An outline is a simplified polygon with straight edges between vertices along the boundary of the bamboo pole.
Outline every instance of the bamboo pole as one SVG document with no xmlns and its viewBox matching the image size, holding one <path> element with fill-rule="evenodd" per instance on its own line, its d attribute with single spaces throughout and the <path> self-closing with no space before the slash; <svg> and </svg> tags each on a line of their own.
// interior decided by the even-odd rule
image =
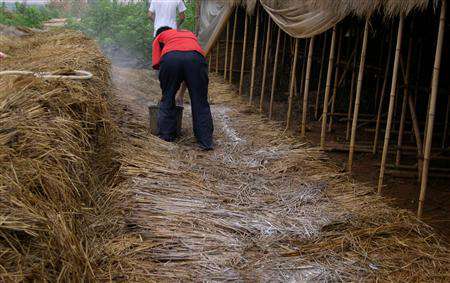
<svg viewBox="0 0 450 283">
<path fill-rule="evenodd" d="M 296 75 L 296 69 L 298 57 L 298 50 L 299 42 L 300 40 L 296 38 L 295 41 L 295 48 L 293 61 L 291 70 L 290 87 L 290 91 L 288 109 L 286 123 L 286 130 L 289 130 L 291 125 L 291 120 L 293 104 L 294 91 L 296 82 L 295 83 Z"/>
<path fill-rule="evenodd" d="M 403 33 L 404 19 L 403 13 L 400 17 L 398 29 L 396 46 L 394 63 L 392 77 L 389 105 L 384 142 L 382 157 L 379 179 L 378 186 L 378 194 L 381 194 L 382 190 L 387 159 L 389 144 L 390 133 L 392 124 L 394 108 L 395 99 L 397 87 L 397 81 L 402 40 Z"/>
<path fill-rule="evenodd" d="M 431 90 L 430 107 L 428 115 L 429 120 L 425 144 L 424 155 L 423 168 L 421 182 L 421 187 L 419 199 L 419 205 L 417 214 L 419 218 L 423 216 L 423 210 L 427 187 L 429 170 L 433 131 L 438 90 L 440 69 L 442 53 L 442 49 L 444 40 L 445 27 L 446 13 L 446 0 L 442 0 L 441 3 L 442 3 L 441 7 L 439 28 L 436 49 L 435 59 L 433 71 L 432 86 Z"/>
<path fill-rule="evenodd" d="M 359 33 L 356 39 L 356 51 L 353 58 L 353 68 L 352 73 L 351 86 L 349 100 L 349 106 L 347 114 L 346 138 L 347 142 L 350 138 L 351 120 L 352 122 L 351 115 L 352 111 L 353 113 L 353 104 L 355 87 L 356 77 L 357 57 L 358 51 L 359 37 Z"/>
<path fill-rule="evenodd" d="M 265 45 L 264 64 L 263 70 L 262 87 L 260 97 L 260 101 L 259 110 L 261 114 L 263 112 L 264 104 L 265 91 L 267 72 L 268 58 L 269 54 L 271 35 L 271 19 L 272 18 L 268 17 L 267 26 L 267 32 Z"/>
<path fill-rule="evenodd" d="M 232 81 L 233 73 L 234 55 L 235 49 L 236 33 L 237 25 L 238 12 L 238 8 L 236 8 L 235 11 L 234 24 L 233 28 L 232 41 L 231 54 L 229 72 L 229 82 L 231 85 Z"/>
<path fill-rule="evenodd" d="M 326 130 L 327 121 L 328 107 L 330 93 L 331 87 L 331 80 L 333 72 L 334 60 L 335 55 L 336 37 L 336 26 L 334 26 L 333 29 L 331 44 L 330 49 L 330 53 L 328 65 L 327 76 L 324 101 L 323 105 L 322 122 L 321 132 L 320 145 L 323 150 L 325 148 Z"/>
<path fill-rule="evenodd" d="M 335 111 L 335 106 L 337 93 L 338 85 L 338 80 L 340 68 L 339 65 L 341 57 L 342 44 L 343 36 L 343 32 L 342 28 L 340 32 L 339 30 L 338 46 L 338 50 L 336 59 L 335 70 L 335 77 L 333 87 L 333 91 L 331 109 L 330 113 L 333 115 Z M 332 115 L 330 119 L 328 127 L 328 132 L 331 132 L 332 128 L 333 120 L 334 120 Z"/>
<path fill-rule="evenodd" d="M 244 35 L 242 53 L 242 59 L 240 75 L 239 91 L 239 95 L 242 95 L 243 90 L 244 72 L 246 56 L 247 34 L 248 36 L 248 16 L 245 12 Z"/>
<path fill-rule="evenodd" d="M 256 21 L 255 30 L 255 34 L 253 50 L 252 67 L 251 80 L 250 84 L 250 88 L 249 105 L 251 105 L 253 100 L 255 81 L 255 72 L 257 56 L 258 39 L 259 33 L 259 29 L 260 13 L 258 8 L 256 8 L 257 10 Z"/>
<path fill-rule="evenodd" d="M 378 139 L 381 123 L 381 119 L 384 100 L 385 95 L 387 86 L 389 70 L 390 69 L 391 61 L 393 50 L 393 46 L 392 42 L 393 36 L 393 32 L 391 32 L 390 35 L 389 44 L 389 48 L 387 60 L 384 77 L 380 98 L 377 116 L 375 132 L 373 145 L 372 149 L 372 153 L 375 155 L 378 147 Z"/>
<path fill-rule="evenodd" d="M 306 122 L 308 107 L 309 86 L 310 84 L 311 71 L 314 49 L 314 45 L 315 37 L 313 36 L 310 40 L 309 44 L 308 53 L 307 65 L 306 69 L 305 88 L 304 86 L 303 101 L 302 119 L 301 128 L 301 137 L 305 139 L 306 133 Z"/>
<path fill-rule="evenodd" d="M 305 81 L 305 77 L 307 61 L 307 56 L 308 40 L 305 40 L 304 53 L 303 51 L 302 61 L 302 65 L 301 78 L 299 96 L 301 97 L 302 93 L 303 95 Z"/>
<path fill-rule="evenodd" d="M 322 49 L 321 63 L 319 74 L 318 83 L 317 93 L 316 91 L 315 109 L 314 116 L 316 120 L 318 119 L 319 105 L 320 95 L 322 83 L 323 72 L 327 45 L 328 33 L 326 33 L 325 32 L 323 45 Z"/>
<path fill-rule="evenodd" d="M 358 75 L 357 86 L 353 116 L 352 127 L 350 145 L 349 150 L 348 169 L 351 173 L 352 170 L 353 160 L 355 149 L 356 134 L 358 119 L 359 109 L 361 96 L 363 83 L 366 56 L 367 52 L 368 36 L 370 19 L 367 18 L 365 23 L 361 53 L 359 70 Z"/>
<path fill-rule="evenodd" d="M 285 61 L 286 49 L 288 38 L 287 34 L 285 33 L 283 33 L 283 43 L 282 54 L 282 58 L 281 56 L 282 60 L 281 65 L 284 66 L 285 66 Z"/>
<path fill-rule="evenodd" d="M 215 72 L 218 73 L 219 71 L 219 59 L 220 53 L 219 55 L 220 51 L 220 40 L 217 40 L 216 53 L 216 59 Z"/>
<path fill-rule="evenodd" d="M 224 70 L 224 81 L 226 81 L 228 69 L 227 70 L 228 65 L 228 61 L 229 45 L 229 41 L 230 25 L 230 21 L 228 20 L 226 28 L 226 44 L 225 53 Z"/>
<path fill-rule="evenodd" d="M 212 60 L 212 56 L 211 52 L 208 56 L 208 73 L 212 72 L 211 71 L 211 64 Z"/>
<path fill-rule="evenodd" d="M 447 144 L 448 126 L 448 121 L 450 113 L 450 95 L 448 95 L 447 107 L 446 108 L 445 121 L 443 133 L 441 149 L 445 149 Z"/>
<path fill-rule="evenodd" d="M 420 134 L 420 129 L 418 120 L 415 109 L 415 104 L 412 97 L 408 95 L 408 103 L 412 122 L 414 135 L 415 137 L 417 149 L 418 153 L 417 152 L 418 164 L 418 174 L 420 180 L 420 175 L 422 171 L 423 155 L 423 146 Z"/>
<path fill-rule="evenodd" d="M 413 29 L 411 28 L 409 41 L 408 46 L 407 63 L 406 70 L 404 74 L 404 83 L 403 94 L 402 107 L 400 121 L 398 138 L 397 143 L 397 151 L 395 164 L 400 166 L 401 158 L 401 149 L 403 142 L 403 138 L 405 127 L 406 116 L 407 104 L 409 93 L 409 81 L 412 57 L 413 37 L 412 35 Z"/>
<path fill-rule="evenodd" d="M 277 42 L 276 45 L 275 59 L 273 72 L 272 79 L 271 91 L 269 109 L 269 119 L 272 119 L 273 109 L 274 96 L 276 87 L 276 81 L 278 65 L 279 50 L 281 35 L 281 28 L 278 28 Z"/>
</svg>

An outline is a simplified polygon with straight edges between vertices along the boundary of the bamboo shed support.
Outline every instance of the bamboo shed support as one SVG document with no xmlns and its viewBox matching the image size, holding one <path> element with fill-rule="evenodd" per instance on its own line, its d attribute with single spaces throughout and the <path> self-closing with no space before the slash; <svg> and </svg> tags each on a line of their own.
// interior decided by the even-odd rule
<svg viewBox="0 0 450 283">
<path fill-rule="evenodd" d="M 358 75 L 357 86 L 352 124 L 351 138 L 350 143 L 349 152 L 348 167 L 348 171 L 351 172 L 353 164 L 353 158 L 355 150 L 356 133 L 358 121 L 359 109 L 361 97 L 363 82 L 367 50 L 368 40 L 368 36 L 370 19 L 368 18 L 365 23 L 361 53 L 359 70 Z"/>
<path fill-rule="evenodd" d="M 411 28 L 409 41 L 408 45 L 407 64 L 406 69 L 404 73 L 404 80 L 403 97 L 402 104 L 400 121 L 398 138 L 397 142 L 396 165 L 399 166 L 401 161 L 401 149 L 403 142 L 403 138 L 405 127 L 406 116 L 408 99 L 409 93 L 409 81 L 411 65 L 412 57 L 413 38 L 412 33 L 413 29 Z"/>
<path fill-rule="evenodd" d="M 359 35 L 359 33 L 356 39 L 356 52 L 354 53 L 353 60 L 352 77 L 351 82 L 351 86 L 349 96 L 349 105 L 347 115 L 346 136 L 346 140 L 347 142 L 350 138 L 351 121 L 352 121 L 351 117 L 353 110 L 353 104 L 354 96 L 356 81 L 357 56 L 358 54 Z"/>
<path fill-rule="evenodd" d="M 315 105 L 314 116 L 316 120 L 318 119 L 319 105 L 320 97 L 322 82 L 323 73 L 325 62 L 326 49 L 327 45 L 328 34 L 329 33 L 325 32 L 323 44 L 322 49 L 322 54 L 320 64 L 320 68 L 318 81 L 318 85 L 316 95 Z"/>
<path fill-rule="evenodd" d="M 395 55 L 392 77 L 390 96 L 388 114 L 386 125 L 385 135 L 382 156 L 380 172 L 378 183 L 378 194 L 381 194 L 383 185 L 384 177 L 386 166 L 390 135 L 394 113 L 394 109 L 395 99 L 397 87 L 397 81 L 401 49 L 403 33 L 404 21 L 404 15 L 402 14 L 399 21 L 397 37 Z"/>
<path fill-rule="evenodd" d="M 259 30 L 260 12 L 258 8 L 256 8 L 257 10 L 256 20 L 255 29 L 255 34 L 253 50 L 252 63 L 251 79 L 250 86 L 249 105 L 251 105 L 253 101 L 254 90 L 255 84 L 255 77 L 257 54 L 258 42 Z"/>
<path fill-rule="evenodd" d="M 295 89 L 296 81 L 295 83 L 296 78 L 296 74 L 298 55 L 299 43 L 299 39 L 295 38 L 295 45 L 294 56 L 291 70 L 290 87 L 290 92 L 288 105 L 288 109 L 286 121 L 286 131 L 290 129 L 291 125 L 291 119 L 293 107 L 293 100 Z"/>
<path fill-rule="evenodd" d="M 334 59 L 335 55 L 336 37 L 336 26 L 334 26 L 333 29 L 331 44 L 330 49 L 330 53 L 328 65 L 327 76 L 324 101 L 323 103 L 322 124 L 321 129 L 320 146 L 323 150 L 325 148 L 326 132 L 327 121 L 328 107 L 330 93 L 331 87 L 331 81 L 333 73 Z"/>
<path fill-rule="evenodd" d="M 311 72 L 312 63 L 314 50 L 314 45 L 315 37 L 310 38 L 310 39 L 308 51 L 308 57 L 307 61 L 306 74 L 304 90 L 303 95 L 303 108 L 302 113 L 301 132 L 301 136 L 303 139 L 306 135 L 306 123 L 308 107 L 308 101 L 309 91 Z"/>
<path fill-rule="evenodd" d="M 244 71 L 245 67 L 246 53 L 247 37 L 248 33 L 248 16 L 245 12 L 244 34 L 243 44 L 242 53 L 242 60 L 240 74 L 239 91 L 239 95 L 242 95 L 243 89 Z"/>
<path fill-rule="evenodd" d="M 425 198 L 426 194 L 428 179 L 430 160 L 430 156 L 432 144 L 432 140 L 434 123 L 435 117 L 436 103 L 438 92 L 440 69 L 441 64 L 442 50 L 444 39 L 445 28 L 446 14 L 446 0 L 441 0 L 441 6 L 440 19 L 438 35 L 436 47 L 435 59 L 434 64 L 432 82 L 429 113 L 428 111 L 428 120 L 426 140 L 425 139 L 424 157 L 421 182 L 421 187 L 419 199 L 419 205 L 417 213 L 418 217 L 422 217 Z"/>
<path fill-rule="evenodd" d="M 330 114 L 331 114 L 329 123 L 328 128 L 328 132 L 331 132 L 334 118 L 335 106 L 338 87 L 339 75 L 340 68 L 339 65 L 341 58 L 343 35 L 344 31 L 342 27 L 339 33 L 338 50 L 336 59 L 335 70 L 335 76 L 333 86 L 333 93 L 332 98 L 331 109 Z"/>
<path fill-rule="evenodd" d="M 418 164 L 418 174 L 420 180 L 420 175 L 422 171 L 423 155 L 423 146 L 420 134 L 420 129 L 418 120 L 415 108 L 415 104 L 412 97 L 409 94 L 408 99 L 408 103 L 412 122 L 414 135 L 415 137 L 417 149 L 418 153 L 417 152 Z"/>
<path fill-rule="evenodd" d="M 238 13 L 238 9 L 236 6 L 235 11 L 233 27 L 232 42 L 231 53 L 229 69 L 229 82 L 230 84 L 232 83 L 233 73 L 234 57 L 235 49 L 236 37 L 237 23 Z"/>
<path fill-rule="evenodd" d="M 263 111 L 264 105 L 265 91 L 267 72 L 268 59 L 270 46 L 271 36 L 271 19 L 272 18 L 268 17 L 267 24 L 267 32 L 265 46 L 264 63 L 263 72 L 262 85 L 260 97 L 260 98 L 259 110 L 261 114 Z"/>
<path fill-rule="evenodd" d="M 269 119 L 272 119 L 274 98 L 276 86 L 276 82 L 278 66 L 279 49 L 280 45 L 281 33 L 282 33 L 281 28 L 278 27 L 277 43 L 276 44 L 275 58 L 274 67 L 272 77 L 271 93 L 270 97 L 269 112 Z"/>
<path fill-rule="evenodd" d="M 380 130 L 382 114 L 383 104 L 387 86 L 389 70 L 390 68 L 393 50 L 393 46 L 392 42 L 393 36 L 393 32 L 390 33 L 389 44 L 389 48 L 386 65 L 383 83 L 381 92 L 380 96 L 380 100 L 378 106 L 378 110 L 377 115 L 375 132 L 372 150 L 373 155 L 374 153 L 375 155 L 378 147 L 378 138 Z"/>
<path fill-rule="evenodd" d="M 220 51 L 220 40 L 217 40 L 216 47 L 216 59 L 215 72 L 218 73 L 219 73 L 219 63 L 220 53 L 219 55 Z"/>
<path fill-rule="evenodd" d="M 227 21 L 226 32 L 226 42 L 225 53 L 224 70 L 224 81 L 226 81 L 227 75 L 228 60 L 229 46 L 229 42 L 230 24 L 230 20 Z"/>
</svg>

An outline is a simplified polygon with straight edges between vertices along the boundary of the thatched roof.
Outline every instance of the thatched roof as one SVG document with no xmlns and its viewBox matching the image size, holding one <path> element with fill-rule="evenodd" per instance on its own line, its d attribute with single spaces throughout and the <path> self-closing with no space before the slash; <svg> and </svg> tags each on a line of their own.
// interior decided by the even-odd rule
<svg viewBox="0 0 450 283">
<path fill-rule="evenodd" d="M 256 5 L 257 1 L 263 2 L 273 7 L 278 7 L 282 9 L 287 9 L 293 6 L 297 2 L 307 2 L 312 6 L 324 9 L 331 9 L 339 14 L 346 15 L 352 14 L 363 17 L 373 14 L 379 10 L 387 16 L 396 16 L 402 14 L 408 15 L 410 13 L 414 11 L 424 10 L 426 8 L 432 3 L 438 2 L 435 0 L 231 0 L 236 4 L 240 4 L 246 7 L 248 12 L 252 13 Z"/>
</svg>

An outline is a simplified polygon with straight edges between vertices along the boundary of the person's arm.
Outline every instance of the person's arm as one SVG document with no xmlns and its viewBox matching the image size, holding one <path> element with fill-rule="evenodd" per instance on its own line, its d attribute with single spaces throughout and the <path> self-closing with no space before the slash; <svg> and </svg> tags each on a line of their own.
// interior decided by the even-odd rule
<svg viewBox="0 0 450 283">
<path fill-rule="evenodd" d="M 1 52 L 0 53 L 0 60 L 6 58 L 7 56 L 7 55 Z"/>
<path fill-rule="evenodd" d="M 155 38 L 153 42 L 152 55 L 152 65 L 153 69 L 158 70 L 159 70 L 161 58 L 162 49 L 161 48 L 161 35 L 159 35 L 159 36 Z"/>
<path fill-rule="evenodd" d="M 177 28 L 180 29 L 186 17 L 185 14 L 186 9 L 187 9 L 185 5 L 183 0 L 179 0 L 178 9 L 179 15 L 179 19 L 177 24 Z"/>
</svg>

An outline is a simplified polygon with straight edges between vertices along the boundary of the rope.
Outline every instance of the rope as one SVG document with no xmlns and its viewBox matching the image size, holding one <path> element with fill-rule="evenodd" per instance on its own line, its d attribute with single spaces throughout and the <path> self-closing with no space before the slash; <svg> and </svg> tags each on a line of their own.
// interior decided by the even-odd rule
<svg viewBox="0 0 450 283">
<path fill-rule="evenodd" d="M 79 70 L 75 70 L 73 75 L 54 75 L 53 73 L 47 72 L 39 72 L 25 71 L 12 70 L 8 71 L 1 71 L 0 74 L 0 78 L 1 76 L 12 75 L 31 75 L 38 78 L 49 79 L 60 79 L 81 80 L 87 80 L 92 79 L 93 75 L 92 73 L 85 71 Z"/>
</svg>

